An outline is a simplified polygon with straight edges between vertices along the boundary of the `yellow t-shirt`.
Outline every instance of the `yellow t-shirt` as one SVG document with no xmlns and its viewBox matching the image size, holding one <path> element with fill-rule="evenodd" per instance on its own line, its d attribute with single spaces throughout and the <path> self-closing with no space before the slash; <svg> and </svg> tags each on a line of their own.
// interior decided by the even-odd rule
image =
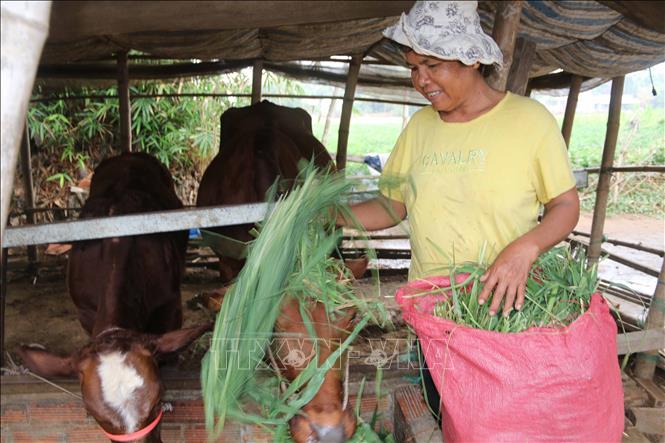
<svg viewBox="0 0 665 443">
<path fill-rule="evenodd" d="M 491 110 L 469 122 L 457 123 L 444 122 L 432 106 L 417 111 L 401 134 L 384 169 L 380 184 L 381 193 L 406 205 L 411 231 L 412 259 L 409 280 L 432 275 L 446 275 L 452 265 L 478 261 L 481 248 L 485 246 L 485 261 L 491 263 L 502 249 L 535 226 L 541 205 L 574 187 L 575 183 L 565 145 L 556 121 L 546 108 L 535 100 L 509 93 Z"/>
</svg>

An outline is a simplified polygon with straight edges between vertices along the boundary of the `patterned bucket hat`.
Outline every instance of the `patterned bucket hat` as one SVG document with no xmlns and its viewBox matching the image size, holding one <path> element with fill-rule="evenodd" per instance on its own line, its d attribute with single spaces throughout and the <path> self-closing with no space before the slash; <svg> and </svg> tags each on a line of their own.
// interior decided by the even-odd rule
<svg viewBox="0 0 665 443">
<path fill-rule="evenodd" d="M 488 65 L 494 64 L 501 67 L 503 63 L 503 56 L 496 42 L 482 30 L 477 9 L 477 1 L 417 1 L 407 15 L 403 12 L 398 23 L 384 30 L 383 35 L 388 38 L 402 45 L 409 47 L 419 54 L 434 57 L 445 60 L 458 60 L 467 65 L 472 65 L 477 62 Z"/>
</svg>

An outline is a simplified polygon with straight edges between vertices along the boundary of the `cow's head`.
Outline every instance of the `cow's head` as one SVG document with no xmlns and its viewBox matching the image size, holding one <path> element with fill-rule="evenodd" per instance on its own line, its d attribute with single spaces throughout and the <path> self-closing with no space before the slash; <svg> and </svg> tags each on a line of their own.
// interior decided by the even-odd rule
<svg viewBox="0 0 665 443">
<path fill-rule="evenodd" d="M 28 369 L 44 377 L 60 377 L 79 376 L 81 391 L 86 410 L 97 422 L 109 437 L 135 434 L 133 441 L 161 442 L 158 422 L 162 412 L 161 396 L 163 390 L 159 374 L 158 360 L 184 348 L 211 328 L 211 324 L 196 327 L 181 329 L 158 335 L 144 334 L 120 328 L 111 328 L 95 336 L 89 343 L 69 357 L 58 356 L 34 345 L 20 347 L 19 353 Z"/>
<path fill-rule="evenodd" d="M 307 331 L 300 313 L 299 301 L 294 298 L 287 298 L 282 305 L 282 309 L 275 328 L 275 338 L 273 345 L 276 363 L 282 373 L 289 381 L 293 381 L 318 354 L 318 364 L 322 365 L 346 338 L 350 331 L 354 314 L 350 312 L 340 313 L 334 319 L 327 315 L 323 303 L 313 303 L 306 307 L 317 337 L 314 341 Z M 289 423 L 292 438 L 297 443 L 344 443 L 354 434 L 356 427 L 356 419 L 352 408 L 343 404 L 342 365 L 340 358 L 325 375 L 322 385 L 316 395 Z M 318 353 L 314 345 L 318 345 Z"/>
</svg>

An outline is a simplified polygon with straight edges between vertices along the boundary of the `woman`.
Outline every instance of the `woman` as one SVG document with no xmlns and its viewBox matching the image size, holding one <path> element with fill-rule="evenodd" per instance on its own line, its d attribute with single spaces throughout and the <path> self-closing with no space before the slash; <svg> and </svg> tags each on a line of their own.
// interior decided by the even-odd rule
<svg viewBox="0 0 665 443">
<path fill-rule="evenodd" d="M 415 113 L 399 138 L 386 165 L 380 185 L 381 197 L 351 207 L 355 218 L 366 230 L 378 230 L 393 226 L 408 215 L 411 232 L 412 259 L 409 274 L 410 280 L 445 274 L 453 265 L 485 259 L 491 264 L 481 279 L 486 285 L 479 295 L 481 305 L 491 299 L 490 311 L 493 315 L 501 311 L 504 316 L 523 306 L 528 272 L 537 257 L 568 236 L 578 221 L 579 202 L 565 144 L 555 119 L 544 107 L 532 99 L 492 89 L 485 81 L 479 69 L 481 65 L 502 64 L 502 55 L 496 43 L 481 30 L 475 2 L 417 2 L 407 16 L 403 14 L 398 24 L 385 30 L 383 34 L 403 47 L 414 88 L 432 103 Z M 352 225 L 351 220 L 339 219 L 341 225 Z M 538 218 L 541 205 L 545 207 L 540 224 Z M 438 399 L 430 396 L 430 405 L 438 405 Z"/>
</svg>

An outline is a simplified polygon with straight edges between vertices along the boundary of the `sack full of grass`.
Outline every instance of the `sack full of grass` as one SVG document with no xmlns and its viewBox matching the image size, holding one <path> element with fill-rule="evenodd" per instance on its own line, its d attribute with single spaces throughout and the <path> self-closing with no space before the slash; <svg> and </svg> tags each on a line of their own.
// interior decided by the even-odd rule
<svg viewBox="0 0 665 443">
<path fill-rule="evenodd" d="M 553 251 L 536 262 L 527 283 L 527 296 L 521 312 L 514 312 L 506 319 L 489 316 L 475 300 L 482 286 L 478 279 L 482 272 L 481 268 L 466 267 L 464 274 L 454 273 L 452 277 L 436 277 L 410 282 L 397 291 L 396 298 L 402 309 L 404 320 L 416 331 L 428 367 L 441 398 L 442 428 L 446 442 L 581 441 L 621 442 L 624 423 L 623 393 L 616 344 L 617 326 L 603 297 L 595 291 L 595 272 L 586 272 L 584 260 L 576 260 L 566 248 Z"/>
</svg>

